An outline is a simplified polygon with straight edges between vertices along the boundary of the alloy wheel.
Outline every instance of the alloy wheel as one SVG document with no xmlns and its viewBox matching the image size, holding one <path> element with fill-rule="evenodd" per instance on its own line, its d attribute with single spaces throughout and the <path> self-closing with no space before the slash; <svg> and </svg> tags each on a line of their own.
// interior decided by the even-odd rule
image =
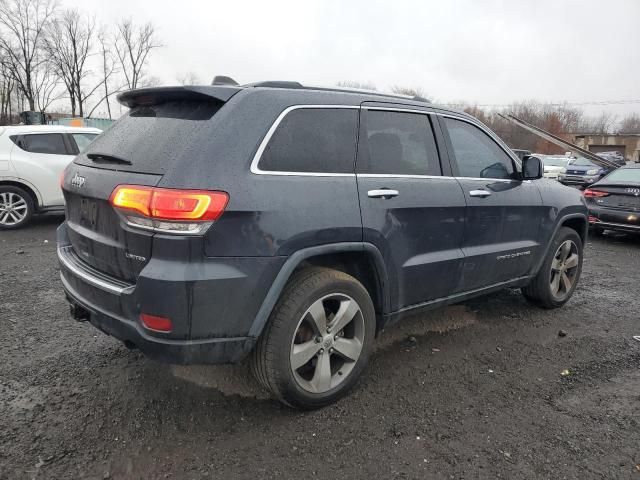
<svg viewBox="0 0 640 480">
<path fill-rule="evenodd" d="M 580 257 L 577 246 L 572 240 L 566 240 L 558 248 L 551 264 L 550 289 L 553 296 L 558 299 L 564 299 L 570 292 L 576 280 L 576 276 L 578 272 L 579 262 Z"/>
<path fill-rule="evenodd" d="M 297 383 L 303 389 L 312 393 L 325 393 L 342 383 L 349 375 L 359 359 L 364 343 L 365 328 L 363 315 L 360 307 L 356 301 L 347 295 L 335 293 L 323 297 L 315 301 L 302 316 L 297 326 L 290 350 L 290 365 Z"/>
<path fill-rule="evenodd" d="M 0 195 L 0 224 L 7 226 L 13 226 L 22 222 L 28 214 L 28 205 L 26 200 L 19 194 L 12 192 L 2 192 Z"/>
</svg>

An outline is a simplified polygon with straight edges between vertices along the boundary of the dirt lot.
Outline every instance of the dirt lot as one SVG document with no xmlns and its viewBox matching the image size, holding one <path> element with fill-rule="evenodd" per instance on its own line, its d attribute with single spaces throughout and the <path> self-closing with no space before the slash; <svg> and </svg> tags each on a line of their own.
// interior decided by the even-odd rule
<svg viewBox="0 0 640 480">
<path fill-rule="evenodd" d="M 190 478 L 582 478 L 640 478 L 640 343 L 631 338 L 639 333 L 640 240 L 626 236 L 590 239 L 582 282 L 572 301 L 563 310 L 545 311 L 529 306 L 515 290 L 417 317 L 383 338 L 366 376 L 351 395 L 330 408 L 308 413 L 287 410 L 236 379 L 242 368 L 215 367 L 175 368 L 150 361 L 89 326 L 71 321 L 61 291 L 55 257 L 55 229 L 60 218 L 44 217 L 25 230 L 0 234 L 0 478 Z"/>
</svg>

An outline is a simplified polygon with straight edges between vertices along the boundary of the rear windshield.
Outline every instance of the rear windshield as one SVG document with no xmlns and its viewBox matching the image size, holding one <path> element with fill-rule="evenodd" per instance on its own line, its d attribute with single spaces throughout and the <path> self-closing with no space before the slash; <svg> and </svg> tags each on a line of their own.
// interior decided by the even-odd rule
<svg viewBox="0 0 640 480">
<path fill-rule="evenodd" d="M 604 182 L 609 182 L 624 183 L 628 182 L 635 183 L 640 183 L 640 168 L 623 168 L 615 170 L 607 176 Z"/>
<path fill-rule="evenodd" d="M 224 103 L 218 102 L 188 101 L 172 101 L 156 105 L 135 107 L 125 114 L 104 133 L 94 140 L 83 153 L 97 153 L 113 156 L 127 161 L 132 164 L 99 162 L 100 167 L 135 172 L 163 174 L 178 157 L 198 148 L 198 144 L 203 135 L 207 135 L 211 127 L 209 121 Z M 82 165 L 99 166 L 85 156 L 81 156 L 75 161 Z"/>
</svg>

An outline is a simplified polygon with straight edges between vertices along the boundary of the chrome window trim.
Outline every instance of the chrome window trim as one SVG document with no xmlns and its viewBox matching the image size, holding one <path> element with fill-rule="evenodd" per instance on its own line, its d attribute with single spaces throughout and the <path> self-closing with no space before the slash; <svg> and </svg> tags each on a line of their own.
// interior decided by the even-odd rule
<svg viewBox="0 0 640 480">
<path fill-rule="evenodd" d="M 409 108 L 394 107 L 378 106 L 369 106 L 365 105 L 361 108 L 365 110 L 384 111 L 388 111 L 410 113 L 414 113 L 427 115 L 432 114 L 437 114 L 434 112 L 425 110 L 421 110 Z"/>
<path fill-rule="evenodd" d="M 377 106 L 369 106 L 318 104 L 309 105 L 300 104 L 287 107 L 280 113 L 263 138 L 252 160 L 250 168 L 251 173 L 258 175 L 293 176 L 310 177 L 344 177 L 381 178 L 454 179 L 506 182 L 519 181 L 514 179 L 485 178 L 421 175 L 387 174 L 366 174 L 344 173 L 318 172 L 281 171 L 261 170 L 258 165 L 262 155 L 277 128 L 289 112 L 300 109 L 343 109 L 387 111 L 401 112 L 440 116 L 462 121 L 470 124 L 481 130 L 496 142 L 501 149 L 519 166 L 521 165 L 515 154 L 509 153 L 508 149 L 499 138 L 485 128 L 478 122 L 460 115 L 433 111 L 408 108 Z"/>
<path fill-rule="evenodd" d="M 450 176 L 446 176 L 438 175 L 440 176 L 428 175 L 424 175 L 402 174 L 379 174 L 363 173 L 359 173 L 355 175 L 360 178 L 403 178 L 426 179 L 455 179 L 455 177 Z"/>
<path fill-rule="evenodd" d="M 359 110 L 360 106 L 350 105 L 294 105 L 288 107 L 281 112 L 269 129 L 260 144 L 253 158 L 250 169 L 251 173 L 258 175 L 296 176 L 323 177 L 355 177 L 355 173 L 309 172 L 281 171 L 263 170 L 259 168 L 259 162 L 265 149 L 276 130 L 286 115 L 292 111 L 300 109 L 350 109 Z"/>
<path fill-rule="evenodd" d="M 521 168 L 521 163 L 519 159 L 503 141 L 496 135 L 492 131 L 487 129 L 484 125 L 477 121 L 466 118 L 461 115 L 450 114 L 446 113 L 437 113 L 436 115 L 461 121 L 465 122 L 474 126 L 482 131 L 492 139 L 504 152 L 508 157 L 514 161 L 517 166 Z"/>
</svg>

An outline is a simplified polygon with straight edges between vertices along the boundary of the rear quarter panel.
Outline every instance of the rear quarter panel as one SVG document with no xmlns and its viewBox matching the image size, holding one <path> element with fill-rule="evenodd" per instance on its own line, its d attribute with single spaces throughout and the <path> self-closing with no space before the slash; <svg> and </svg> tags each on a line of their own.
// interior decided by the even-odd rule
<svg viewBox="0 0 640 480">
<path fill-rule="evenodd" d="M 318 244 L 362 240 L 362 229 L 355 176 L 336 177 L 322 176 L 259 175 L 250 172 L 250 164 L 267 131 L 282 111 L 292 105 L 310 103 L 309 96 L 304 93 L 281 92 L 276 89 L 246 89 L 232 97 L 212 119 L 210 134 L 193 153 L 194 157 L 184 162 L 181 168 L 168 171 L 158 186 L 176 188 L 194 188 L 226 191 L 230 198 L 224 214 L 208 231 L 204 240 L 206 256 L 286 256 L 301 248 Z M 331 94 L 326 100 L 315 98 L 315 103 L 340 104 L 341 97 Z M 344 104 L 354 104 L 349 98 L 343 98 Z"/>
</svg>

